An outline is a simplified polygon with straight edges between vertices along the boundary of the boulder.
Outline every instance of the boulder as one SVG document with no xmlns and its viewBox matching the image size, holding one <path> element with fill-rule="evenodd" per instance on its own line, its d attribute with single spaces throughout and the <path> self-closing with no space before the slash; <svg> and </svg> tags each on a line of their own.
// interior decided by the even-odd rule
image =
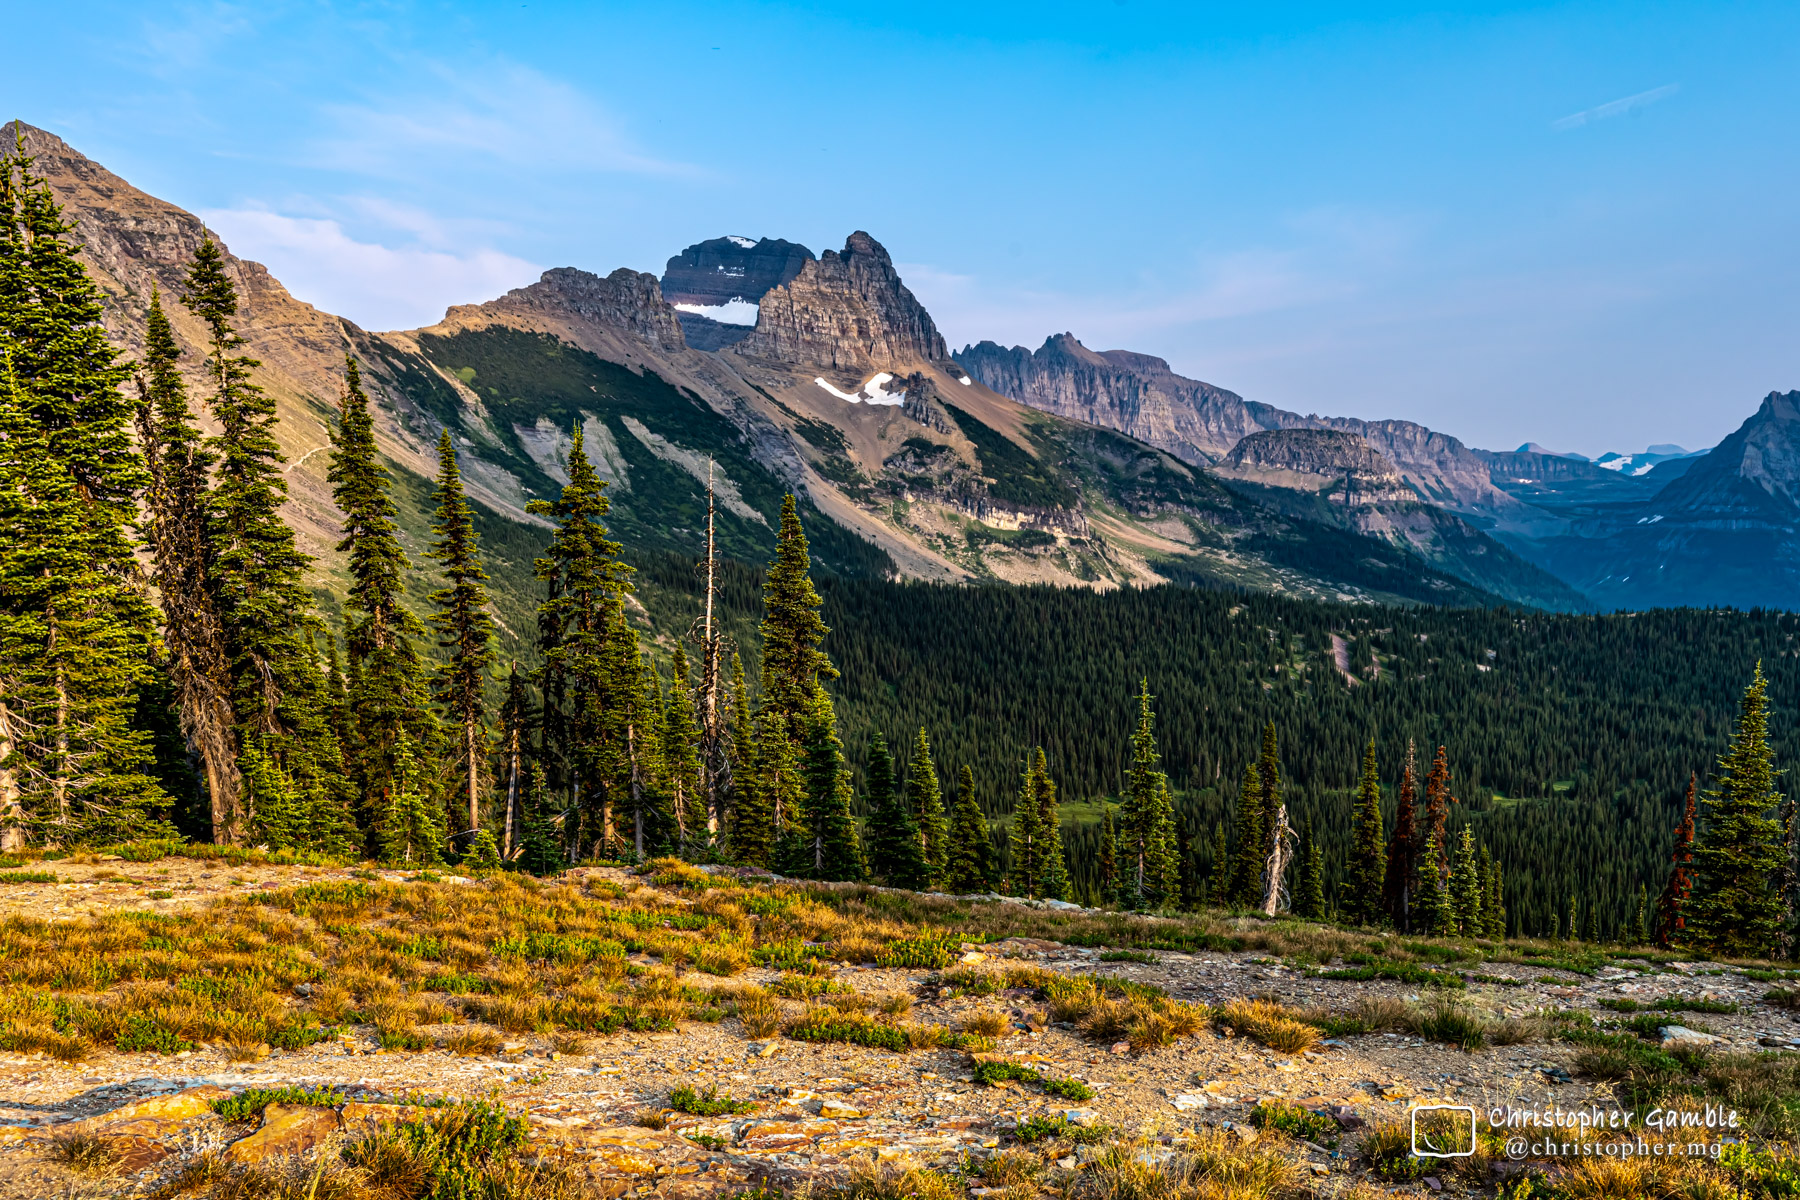
<svg viewBox="0 0 1800 1200">
<path fill-rule="evenodd" d="M 274 1156 L 302 1154 L 315 1148 L 341 1127 L 342 1119 L 334 1108 L 271 1103 L 263 1110 L 261 1127 L 255 1132 L 230 1144 L 224 1152 L 227 1159 L 244 1163 L 257 1163 Z"/>
</svg>

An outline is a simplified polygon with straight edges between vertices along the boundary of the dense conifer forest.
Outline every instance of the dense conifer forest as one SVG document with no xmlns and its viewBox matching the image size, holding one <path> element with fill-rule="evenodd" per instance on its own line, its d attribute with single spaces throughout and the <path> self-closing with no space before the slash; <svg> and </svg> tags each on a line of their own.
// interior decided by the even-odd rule
<svg viewBox="0 0 1800 1200">
<path fill-rule="evenodd" d="M 273 410 L 236 331 L 238 300 L 215 243 L 203 241 L 177 295 L 154 294 L 143 361 L 128 361 L 100 330 L 101 302 L 47 188 L 20 151 L 0 162 L 0 851 L 182 836 L 352 859 L 550 871 L 570 862 L 683 854 L 812 878 L 979 890 L 1152 911 L 1211 904 L 1465 936 L 1548 935 L 1675 942 L 1746 956 L 1793 952 L 1795 806 L 1781 795 L 1779 766 L 1800 750 L 1793 720 L 1800 620 L 1787 613 L 1682 610 L 1606 616 L 1330 605 L 1178 586 L 1112 591 L 906 584 L 830 568 L 860 560 L 835 527 L 815 563 L 804 502 L 789 494 L 760 554 L 739 527 L 701 562 L 632 546 L 610 527 L 607 489 L 575 427 L 560 495 L 530 505 L 550 526 L 537 537 L 469 504 L 452 441 L 440 441 L 428 564 L 410 560 L 397 533 L 398 483 L 380 454 L 356 356 L 346 355 L 328 475 L 342 520 L 341 588 L 320 597 L 280 510 L 287 493 Z M 530 654 L 498 661 L 487 546 L 509 555 L 508 593 L 530 599 Z M 163 308 L 177 303 L 202 320 L 206 345 L 178 346 Z M 205 359 L 193 390 L 176 366 L 184 352 Z"/>
</svg>

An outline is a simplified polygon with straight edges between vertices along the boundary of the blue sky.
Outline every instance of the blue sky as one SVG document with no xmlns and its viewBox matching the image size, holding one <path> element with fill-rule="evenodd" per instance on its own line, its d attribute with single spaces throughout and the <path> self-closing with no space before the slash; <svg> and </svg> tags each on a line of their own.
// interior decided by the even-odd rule
<svg viewBox="0 0 1800 1200">
<path fill-rule="evenodd" d="M 1800 6 L 1783 4 L 1289 5 L 821 4 L 295 3 L 36 4 L 9 12 L 2 111 L 53 130 L 144 189 L 208 216 L 236 252 L 263 261 L 301 297 L 375 328 L 412 327 L 560 265 L 654 270 L 687 243 L 724 233 L 789 237 L 820 251 L 865 228 L 887 246 L 954 346 L 984 338 L 1033 346 L 1066 329 L 1091 346 L 1156 352 L 1186 373 L 1297 411 L 1414 419 L 1492 449 L 1532 441 L 1591 454 L 1661 442 L 1708 446 L 1736 426 L 1770 389 L 1800 388 L 1800 224 L 1795 155 L 1800 119 Z"/>
</svg>

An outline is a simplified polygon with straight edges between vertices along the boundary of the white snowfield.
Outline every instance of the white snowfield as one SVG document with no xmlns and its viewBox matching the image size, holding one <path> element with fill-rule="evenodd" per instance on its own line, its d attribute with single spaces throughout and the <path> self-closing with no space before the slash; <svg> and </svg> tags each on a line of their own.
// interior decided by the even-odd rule
<svg viewBox="0 0 1800 1200">
<path fill-rule="evenodd" d="M 678 310 L 706 317 L 724 324 L 755 326 L 759 310 L 756 303 L 737 297 L 724 304 L 707 306 L 688 303 L 679 303 L 672 306 Z"/>
<path fill-rule="evenodd" d="M 822 377 L 816 377 L 814 382 L 834 396 L 848 403 L 861 403 L 897 406 L 904 403 L 906 395 L 905 389 L 889 392 L 886 387 L 894 378 L 890 372 L 880 372 L 869 379 L 855 395 L 847 394 L 834 386 Z"/>
<path fill-rule="evenodd" d="M 755 240 L 741 236 L 735 235 L 727 235 L 726 240 L 746 249 L 753 248 L 758 244 Z"/>
</svg>

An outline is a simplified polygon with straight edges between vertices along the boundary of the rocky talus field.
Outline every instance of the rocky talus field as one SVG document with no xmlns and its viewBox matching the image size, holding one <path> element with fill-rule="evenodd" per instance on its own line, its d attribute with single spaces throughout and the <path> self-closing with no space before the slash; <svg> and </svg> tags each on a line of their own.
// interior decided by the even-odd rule
<svg viewBox="0 0 1800 1200">
<path fill-rule="evenodd" d="M 1391 1192 L 1576 1196 L 1737 1194 L 1717 1164 L 1510 1161 L 1501 1135 L 1483 1128 L 1473 1157 L 1414 1159 L 1406 1119 L 1416 1102 L 1611 1112 L 1729 1105 L 1742 1115 L 1737 1135 L 1760 1147 L 1791 1140 L 1800 1121 L 1799 995 L 1783 970 L 1573 944 L 1430 940 L 1217 913 L 1156 918 L 985 898 L 927 896 L 660 862 L 639 870 L 592 866 L 552 879 L 274 864 L 255 854 L 203 859 L 130 852 L 21 863 L 0 879 L 0 1196 L 724 1196 L 834 1190 L 862 1198 L 1342 1196 Z M 1588 1129 L 1563 1136 L 1600 1142 L 1624 1135 Z"/>
</svg>

